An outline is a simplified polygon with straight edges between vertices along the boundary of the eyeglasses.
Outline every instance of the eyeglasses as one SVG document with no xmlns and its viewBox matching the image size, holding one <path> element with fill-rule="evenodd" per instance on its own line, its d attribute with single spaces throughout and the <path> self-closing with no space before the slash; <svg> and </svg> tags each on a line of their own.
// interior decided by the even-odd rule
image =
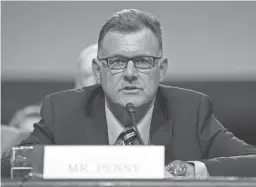
<svg viewBox="0 0 256 187">
<path fill-rule="evenodd" d="M 107 62 L 108 69 L 109 68 L 115 70 L 125 69 L 126 68 L 129 61 L 132 61 L 134 65 L 137 69 L 150 69 L 154 67 L 155 63 L 156 60 L 162 58 L 162 57 L 145 56 L 141 56 L 139 57 L 128 58 L 122 57 L 114 57 L 102 58 L 98 58 L 99 60 L 103 60 Z"/>
</svg>

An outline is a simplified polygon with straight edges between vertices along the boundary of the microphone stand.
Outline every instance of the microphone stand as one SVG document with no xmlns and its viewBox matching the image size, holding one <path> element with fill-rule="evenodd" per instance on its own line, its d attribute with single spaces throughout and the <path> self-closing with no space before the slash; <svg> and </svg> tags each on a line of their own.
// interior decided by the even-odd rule
<svg viewBox="0 0 256 187">
<path fill-rule="evenodd" d="M 128 103 L 126 106 L 126 109 L 128 113 L 131 117 L 133 122 L 133 129 L 135 130 L 141 145 L 145 145 L 143 140 L 142 139 L 137 127 L 134 115 L 135 113 L 135 107 L 132 103 Z"/>
</svg>

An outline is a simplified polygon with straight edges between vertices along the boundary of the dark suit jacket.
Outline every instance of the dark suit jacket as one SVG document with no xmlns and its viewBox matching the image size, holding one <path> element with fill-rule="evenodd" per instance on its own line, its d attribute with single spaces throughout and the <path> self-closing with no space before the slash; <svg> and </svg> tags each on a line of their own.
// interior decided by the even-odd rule
<svg viewBox="0 0 256 187">
<path fill-rule="evenodd" d="M 155 145 L 164 145 L 166 150 L 165 155 L 166 159 L 165 161 L 166 165 L 171 161 L 175 159 L 191 161 L 197 160 L 204 162 L 211 176 L 256 176 L 256 148 L 235 137 L 232 133 L 228 132 L 213 115 L 213 107 L 209 97 L 201 93 L 180 88 L 160 85 L 157 92 L 150 130 L 150 135 L 151 143 Z M 53 94 L 45 97 L 41 113 L 42 119 L 39 123 L 35 124 L 33 133 L 25 140 L 20 143 L 20 145 L 43 144 L 72 145 L 109 145 L 105 113 L 105 103 L 103 89 L 97 85 L 77 90 L 71 90 Z M 2 166 L 2 176 L 8 176 L 10 170 L 9 157 L 1 160 Z"/>
</svg>

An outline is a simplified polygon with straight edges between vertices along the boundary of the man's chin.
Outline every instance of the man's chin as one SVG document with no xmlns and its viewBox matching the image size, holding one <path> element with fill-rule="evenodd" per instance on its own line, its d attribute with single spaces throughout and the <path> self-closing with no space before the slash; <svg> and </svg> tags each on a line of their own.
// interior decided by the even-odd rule
<svg viewBox="0 0 256 187">
<path fill-rule="evenodd" d="M 146 103 L 147 102 L 145 96 L 141 95 L 135 95 L 137 96 L 130 95 L 126 95 L 121 94 L 117 95 L 117 97 L 113 98 L 111 98 L 115 101 L 114 103 L 122 107 L 127 107 L 125 106 L 129 103 L 131 103 L 136 107 L 140 107 Z"/>
<path fill-rule="evenodd" d="M 125 106 L 129 103 L 132 103 L 136 108 L 141 106 L 145 103 L 143 103 L 143 99 L 128 99 L 130 100 L 126 100 L 122 101 L 122 106 L 125 107 L 127 107 Z"/>
</svg>

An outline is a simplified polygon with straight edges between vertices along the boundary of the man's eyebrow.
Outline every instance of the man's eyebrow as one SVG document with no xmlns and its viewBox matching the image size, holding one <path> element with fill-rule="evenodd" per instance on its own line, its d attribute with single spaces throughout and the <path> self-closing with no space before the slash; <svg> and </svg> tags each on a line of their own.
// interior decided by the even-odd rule
<svg viewBox="0 0 256 187">
<path fill-rule="evenodd" d="M 152 55 L 136 55 L 131 57 L 123 55 L 120 55 L 116 54 L 118 55 L 114 55 L 107 57 L 101 58 L 99 59 L 113 58 L 119 57 L 122 58 L 132 58 L 145 57 L 155 57 Z"/>
</svg>

